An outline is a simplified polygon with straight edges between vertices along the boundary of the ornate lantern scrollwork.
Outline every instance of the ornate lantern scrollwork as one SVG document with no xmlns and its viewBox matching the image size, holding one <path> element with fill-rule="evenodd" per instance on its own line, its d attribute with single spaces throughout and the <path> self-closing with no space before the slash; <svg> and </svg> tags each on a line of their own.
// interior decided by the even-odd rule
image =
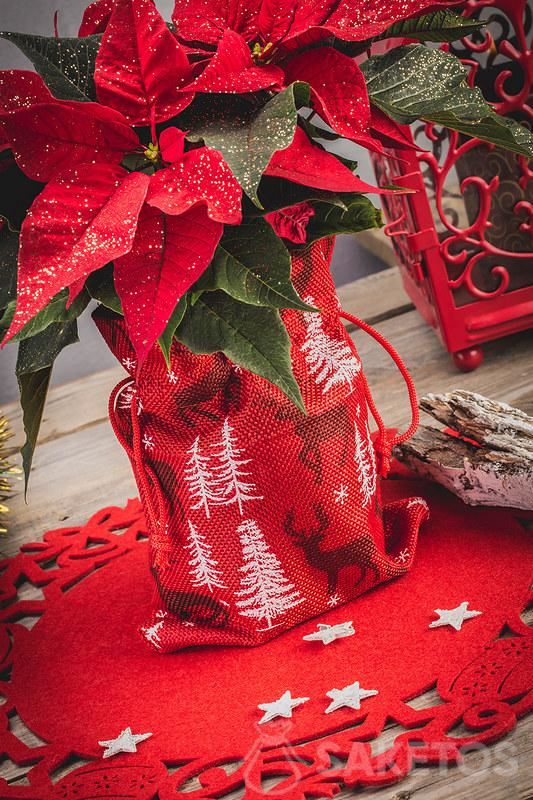
<svg viewBox="0 0 533 800">
<path fill-rule="evenodd" d="M 388 197 L 384 200 L 387 228 L 398 256 L 406 290 L 428 323 L 435 328 L 460 369 L 470 370 L 482 363 L 481 343 L 533 326 L 533 173 L 526 158 L 502 151 L 496 147 L 433 124 L 420 124 L 411 131 L 414 142 L 421 147 L 420 151 L 388 151 L 385 156 L 374 155 L 374 165 L 379 180 L 418 190 L 416 194 Z M 478 86 L 497 111 L 532 126 L 533 118 L 531 103 L 533 73 L 531 43 L 533 12 L 528 0 L 468 0 L 463 14 L 489 20 L 486 29 L 449 47 L 466 64 L 470 85 Z"/>
</svg>

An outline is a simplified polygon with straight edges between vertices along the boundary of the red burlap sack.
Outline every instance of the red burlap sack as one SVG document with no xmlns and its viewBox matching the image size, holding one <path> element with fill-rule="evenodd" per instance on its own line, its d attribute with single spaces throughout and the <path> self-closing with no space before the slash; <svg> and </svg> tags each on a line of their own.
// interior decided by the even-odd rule
<svg viewBox="0 0 533 800">
<path fill-rule="evenodd" d="M 99 311 L 95 316 L 102 335 L 131 376 L 116 387 L 109 404 L 115 430 L 131 459 L 150 529 L 150 564 L 156 588 L 153 609 L 141 631 L 146 640 L 159 651 L 168 652 L 193 645 L 257 645 L 289 628 L 407 571 L 412 561 L 419 527 L 427 512 L 424 502 L 416 498 L 381 507 L 378 472 L 391 446 L 381 430 L 376 454 L 369 431 L 368 402 L 372 406 L 358 354 L 340 319 L 340 311 L 329 269 L 333 241 L 322 241 L 293 258 L 293 280 L 300 295 L 322 311 L 320 315 L 289 310 L 282 313 L 291 338 L 293 366 L 308 414 L 301 413 L 276 387 L 230 362 L 223 354 L 197 356 L 175 343 L 169 372 L 159 348 L 154 348 L 139 373 L 121 318 Z"/>
</svg>

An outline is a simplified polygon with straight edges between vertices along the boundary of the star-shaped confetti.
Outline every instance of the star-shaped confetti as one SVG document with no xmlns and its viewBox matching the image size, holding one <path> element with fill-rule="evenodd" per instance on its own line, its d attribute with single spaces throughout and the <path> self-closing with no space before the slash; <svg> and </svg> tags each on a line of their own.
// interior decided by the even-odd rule
<svg viewBox="0 0 533 800">
<path fill-rule="evenodd" d="M 457 631 L 461 630 L 464 621 L 475 617 L 481 615 L 481 611 L 468 610 L 468 601 L 463 601 L 460 605 L 455 608 L 449 610 L 443 609 L 435 609 L 435 613 L 439 615 L 439 619 L 435 620 L 430 623 L 429 627 L 432 628 L 449 625 Z"/>
<path fill-rule="evenodd" d="M 133 753 L 137 752 L 137 744 L 151 737 L 153 733 L 137 734 L 133 734 L 131 728 L 127 726 L 115 739 L 104 741 L 99 741 L 98 744 L 105 749 L 102 758 L 108 758 L 119 753 Z"/>
<path fill-rule="evenodd" d="M 258 708 L 265 712 L 259 723 L 264 724 L 278 717 L 292 718 L 292 709 L 306 702 L 311 698 L 304 697 L 300 698 L 292 698 L 291 693 L 288 689 L 278 700 L 269 703 L 259 704 Z"/>
<path fill-rule="evenodd" d="M 331 713 L 336 710 L 343 707 L 347 707 L 355 710 L 359 710 L 361 705 L 361 700 L 378 694 L 378 690 L 369 689 L 369 690 L 361 688 L 360 683 L 357 681 L 352 684 L 347 686 L 342 689 L 332 689 L 325 694 L 332 700 L 329 706 L 325 709 L 325 713 Z"/>
<path fill-rule="evenodd" d="M 303 636 L 303 640 L 308 641 L 322 641 L 324 645 L 328 645 L 337 639 L 345 638 L 355 634 L 352 620 L 334 625 L 323 624 L 319 623 L 317 631 Z"/>
</svg>

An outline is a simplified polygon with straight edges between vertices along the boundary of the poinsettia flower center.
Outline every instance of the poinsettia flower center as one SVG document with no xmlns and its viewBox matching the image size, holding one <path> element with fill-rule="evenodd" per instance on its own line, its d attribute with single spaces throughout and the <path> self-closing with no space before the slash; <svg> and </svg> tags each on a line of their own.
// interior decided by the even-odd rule
<svg viewBox="0 0 533 800">
<path fill-rule="evenodd" d="M 268 64 L 272 60 L 274 44 L 270 42 L 263 46 L 260 42 L 256 42 L 252 49 L 252 58 L 256 64 Z"/>
<path fill-rule="evenodd" d="M 148 146 L 144 151 L 144 156 L 150 161 L 155 164 L 160 160 L 160 150 L 158 144 L 150 142 Z"/>
</svg>

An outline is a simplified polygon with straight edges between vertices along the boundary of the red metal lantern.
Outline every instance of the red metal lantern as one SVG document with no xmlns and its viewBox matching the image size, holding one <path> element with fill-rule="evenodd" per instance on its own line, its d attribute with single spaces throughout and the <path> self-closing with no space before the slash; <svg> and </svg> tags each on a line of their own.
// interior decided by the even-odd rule
<svg viewBox="0 0 533 800">
<path fill-rule="evenodd" d="M 374 165 L 380 183 L 394 184 L 417 190 L 415 194 L 387 197 L 383 200 L 388 232 L 397 254 L 406 291 L 424 318 L 437 332 L 461 371 L 473 370 L 484 360 L 480 344 L 533 326 L 533 253 L 531 235 L 533 228 L 533 174 L 525 158 L 432 124 L 421 124 L 410 131 L 414 142 L 424 150 L 388 150 L 385 156 L 373 155 Z M 531 35 L 533 11 L 527 0 L 468 0 L 463 14 L 491 20 L 483 31 L 451 47 L 468 69 L 470 84 L 478 86 L 497 111 L 531 125 L 533 113 L 530 105 L 533 76 L 533 56 L 527 38 Z"/>
</svg>

